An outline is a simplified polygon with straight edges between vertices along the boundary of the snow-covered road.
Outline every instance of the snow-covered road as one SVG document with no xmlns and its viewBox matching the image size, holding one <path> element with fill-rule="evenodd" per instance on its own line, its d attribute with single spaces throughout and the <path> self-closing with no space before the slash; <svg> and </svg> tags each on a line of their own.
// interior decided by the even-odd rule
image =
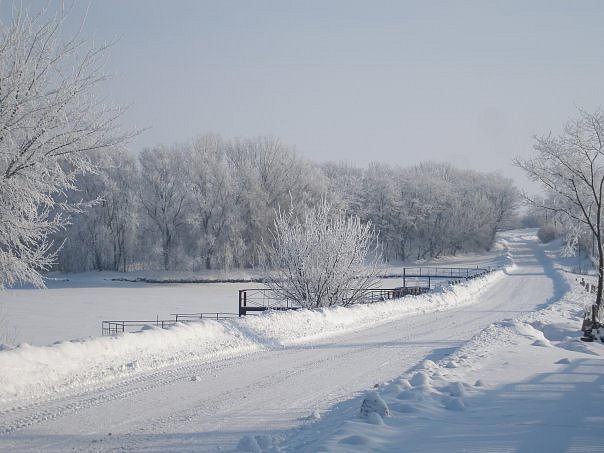
<svg viewBox="0 0 604 453">
<path fill-rule="evenodd" d="M 361 328 L 338 335 L 297 344 L 275 347 L 214 361 L 191 361 L 136 375 L 116 382 L 75 389 L 54 397 L 3 409 L 0 413 L 0 450 L 86 451 L 120 449 L 154 451 L 166 451 L 234 449 L 243 435 L 291 429 L 304 423 L 303 419 L 315 411 L 324 412 L 345 400 L 380 383 L 390 380 L 413 368 L 426 359 L 438 360 L 450 353 L 491 323 L 516 316 L 544 305 L 565 292 L 558 279 L 552 279 L 553 266 L 536 243 L 534 236 L 515 233 L 504 236 L 515 265 L 479 295 L 473 303 L 448 310 L 405 317 L 365 329 Z"/>
</svg>

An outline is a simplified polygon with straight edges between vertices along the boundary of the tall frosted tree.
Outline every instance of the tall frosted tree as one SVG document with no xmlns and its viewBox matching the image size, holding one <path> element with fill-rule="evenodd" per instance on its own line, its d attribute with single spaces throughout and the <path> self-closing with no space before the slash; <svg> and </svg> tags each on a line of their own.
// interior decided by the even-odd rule
<svg viewBox="0 0 604 453">
<path fill-rule="evenodd" d="M 242 227 L 237 215 L 238 205 L 241 198 L 241 190 L 237 183 L 238 179 L 231 161 L 227 158 L 223 141 L 218 136 L 210 135 L 197 137 L 190 149 L 186 152 L 187 168 L 187 177 L 190 188 L 188 192 L 190 200 L 190 211 L 189 222 L 192 226 L 192 232 L 199 255 L 200 264 L 207 269 L 219 267 L 230 267 L 237 257 L 236 253 L 237 249 L 242 248 L 239 240 Z"/>
<path fill-rule="evenodd" d="M 602 303 L 604 284 L 604 242 L 603 233 L 604 183 L 604 114 L 600 109 L 593 112 L 580 111 L 578 117 L 568 122 L 559 136 L 548 134 L 537 138 L 534 148 L 537 153 L 532 159 L 517 159 L 515 163 L 526 172 L 529 177 L 542 185 L 550 197 L 537 199 L 526 197 L 530 203 L 558 215 L 561 219 L 582 224 L 592 233 L 595 243 L 596 257 L 598 273 L 598 286 L 592 315 L 595 322 L 603 322 Z"/>
<path fill-rule="evenodd" d="M 319 202 L 324 191 L 324 176 L 314 165 L 299 157 L 292 148 L 284 145 L 277 139 L 272 137 L 261 137 L 247 140 L 236 140 L 227 147 L 227 156 L 237 177 L 238 207 L 240 220 L 246 227 L 242 230 L 243 258 L 242 264 L 247 267 L 264 263 L 266 258 L 264 244 L 270 243 L 274 225 L 275 212 L 281 208 L 292 209 L 298 213 L 305 211 L 307 207 Z"/>
<path fill-rule="evenodd" d="M 92 162 L 97 168 L 96 172 L 81 175 L 75 183 L 78 189 L 70 194 L 72 200 L 91 201 L 91 206 L 81 212 L 72 214 L 70 224 L 64 232 L 64 241 L 57 258 L 57 265 L 59 269 L 67 271 L 80 271 L 93 269 L 126 271 L 133 260 L 136 246 L 136 233 L 140 215 L 140 206 L 137 202 L 136 181 L 138 177 L 138 171 L 135 160 L 126 153 L 117 151 L 103 152 L 92 154 Z"/>
<path fill-rule="evenodd" d="M 87 154 L 93 150 L 101 150 L 121 144 L 127 137 L 118 132 L 117 125 L 120 111 L 103 105 L 95 98 L 94 91 L 105 78 L 102 68 L 108 46 L 93 47 L 77 36 L 64 40 L 64 26 L 67 16 L 64 12 L 51 13 L 47 11 L 34 15 L 15 7 L 11 21 L 0 23 L 0 287 L 20 281 L 42 286 L 41 271 L 49 268 L 55 257 L 55 250 L 50 236 L 67 224 L 66 212 L 77 207 L 63 199 L 62 195 L 73 187 L 77 175 L 94 170 Z"/>
<path fill-rule="evenodd" d="M 152 226 L 152 231 L 158 233 L 164 271 L 176 269 L 176 256 L 179 234 L 185 225 L 187 218 L 187 196 L 188 186 L 183 177 L 186 172 L 185 156 L 182 148 L 175 146 L 171 148 L 163 147 L 142 150 L 139 159 L 141 168 L 140 173 L 139 198 L 144 211 Z"/>
</svg>

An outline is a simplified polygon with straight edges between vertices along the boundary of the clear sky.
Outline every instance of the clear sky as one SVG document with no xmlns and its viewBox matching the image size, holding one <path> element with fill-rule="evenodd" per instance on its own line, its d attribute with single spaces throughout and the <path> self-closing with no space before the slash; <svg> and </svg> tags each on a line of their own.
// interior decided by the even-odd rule
<svg viewBox="0 0 604 453">
<path fill-rule="evenodd" d="M 316 161 L 344 160 L 363 165 L 374 159 L 406 166 L 425 160 L 448 161 L 460 167 L 503 172 L 525 187 L 526 181 L 511 164 L 513 156 L 531 154 L 534 134 L 560 131 L 564 122 L 575 115 L 578 107 L 592 110 L 604 104 L 604 2 L 600 1 L 286 1 L 158 1 L 92 0 L 86 22 L 86 33 L 99 41 L 117 38 L 107 68 L 115 77 L 104 86 L 105 96 L 130 108 L 124 119 L 126 127 L 150 127 L 131 143 L 134 151 L 161 143 L 184 142 L 201 133 L 214 132 L 226 138 L 273 135 L 294 146 L 300 154 Z M 82 2 L 75 7 L 82 11 L 88 3 Z"/>
</svg>

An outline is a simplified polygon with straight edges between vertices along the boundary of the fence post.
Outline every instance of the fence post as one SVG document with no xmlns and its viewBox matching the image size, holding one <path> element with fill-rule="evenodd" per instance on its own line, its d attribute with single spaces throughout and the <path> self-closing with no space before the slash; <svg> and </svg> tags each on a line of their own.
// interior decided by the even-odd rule
<svg viewBox="0 0 604 453">
<path fill-rule="evenodd" d="M 246 310 L 247 304 L 247 290 L 243 289 L 244 290 L 239 290 L 239 317 L 243 316 L 247 314 L 247 308 Z"/>
</svg>

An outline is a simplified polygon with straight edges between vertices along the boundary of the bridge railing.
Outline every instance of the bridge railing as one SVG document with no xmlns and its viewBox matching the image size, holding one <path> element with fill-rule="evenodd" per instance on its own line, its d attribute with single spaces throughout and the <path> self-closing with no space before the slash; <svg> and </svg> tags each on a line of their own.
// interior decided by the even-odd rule
<svg viewBox="0 0 604 453">
<path fill-rule="evenodd" d="M 488 273 L 492 269 L 488 268 L 448 267 L 441 267 L 433 266 L 431 267 L 420 266 L 416 267 L 404 267 L 402 275 L 408 277 L 417 277 L 425 278 L 427 277 L 438 278 L 461 279 L 459 278 L 467 279 Z"/>
<path fill-rule="evenodd" d="M 243 289 L 239 290 L 239 316 L 244 316 L 251 312 L 262 312 L 268 310 L 294 310 L 302 308 L 297 302 L 287 299 L 282 299 L 278 293 L 270 288 L 256 288 L 254 289 Z M 400 298 L 409 295 L 417 295 L 430 291 L 430 286 L 427 284 L 413 286 L 390 288 L 377 288 L 365 290 L 363 295 L 357 303 L 371 303 Z"/>
<path fill-rule="evenodd" d="M 420 266 L 403 268 L 402 273 L 390 277 L 398 277 L 403 279 L 403 286 L 394 288 L 383 288 L 366 290 L 359 303 L 371 303 L 384 300 L 400 298 L 409 295 L 418 295 L 429 291 L 435 286 L 435 280 L 447 280 L 449 284 L 454 284 L 490 273 L 491 268 L 468 268 L 454 267 Z M 268 310 L 285 310 L 302 308 L 297 302 L 279 297 L 276 292 L 269 288 L 239 289 L 239 316 L 243 316 L 251 312 L 260 312 Z"/>
<path fill-rule="evenodd" d="M 432 279 L 446 279 L 452 282 L 471 279 L 485 275 L 492 270 L 489 268 L 481 268 L 439 267 L 408 267 L 404 268 L 401 276 L 403 279 L 403 286 L 407 286 L 407 279 L 427 279 L 429 283 L 428 284 L 430 287 Z"/>
</svg>

